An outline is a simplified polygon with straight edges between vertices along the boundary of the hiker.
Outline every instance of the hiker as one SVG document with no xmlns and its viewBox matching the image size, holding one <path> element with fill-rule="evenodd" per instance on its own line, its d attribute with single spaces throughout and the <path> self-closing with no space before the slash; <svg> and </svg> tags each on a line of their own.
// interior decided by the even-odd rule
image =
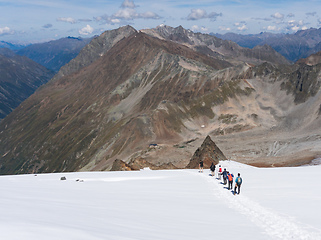
<svg viewBox="0 0 321 240">
<path fill-rule="evenodd" d="M 222 168 L 220 164 L 219 166 L 218 175 L 218 179 L 221 180 L 222 170 Z"/>
<path fill-rule="evenodd" d="M 201 171 L 198 171 L 203 173 L 203 160 L 200 160 L 199 166 L 200 170 Z"/>
<path fill-rule="evenodd" d="M 214 163 L 212 161 L 212 163 L 210 167 L 212 177 L 213 176 L 215 175 L 215 169 L 216 167 Z"/>
<path fill-rule="evenodd" d="M 238 194 L 240 194 L 240 189 L 242 182 L 242 178 L 240 177 L 240 173 L 238 173 L 238 176 L 235 181 L 234 196 L 236 194 L 236 190 L 238 187 Z"/>
<path fill-rule="evenodd" d="M 233 174 L 228 172 L 227 179 L 228 177 L 228 190 L 232 189 L 230 190 L 232 190 L 233 186 L 233 181 L 234 175 Z"/>
<path fill-rule="evenodd" d="M 222 173 L 224 186 L 225 185 L 227 184 L 227 180 L 228 172 L 227 173 L 226 169 L 225 167 L 223 172 Z"/>
</svg>

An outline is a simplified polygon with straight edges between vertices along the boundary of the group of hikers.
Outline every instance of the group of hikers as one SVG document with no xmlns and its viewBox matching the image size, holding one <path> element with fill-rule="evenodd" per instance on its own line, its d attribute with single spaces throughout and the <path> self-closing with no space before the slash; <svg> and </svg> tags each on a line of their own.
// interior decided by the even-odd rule
<svg viewBox="0 0 321 240">
<path fill-rule="evenodd" d="M 231 173 L 224 168 L 224 171 L 221 166 L 222 165 L 219 165 L 218 170 L 218 174 L 217 179 L 220 180 L 223 178 L 223 183 L 224 185 L 228 184 L 228 190 L 232 190 L 233 188 L 233 181 L 234 177 L 233 173 Z M 234 195 L 237 193 L 238 194 L 240 194 L 240 190 L 242 182 L 242 179 L 239 172 L 238 175 L 235 180 Z M 216 167 L 214 163 L 212 161 L 211 167 L 210 165 L 211 176 L 215 176 L 215 171 Z M 200 161 L 199 168 L 200 166 L 200 172 L 203 172 L 203 161 Z M 238 192 L 236 191 L 237 189 L 238 191 Z"/>
</svg>

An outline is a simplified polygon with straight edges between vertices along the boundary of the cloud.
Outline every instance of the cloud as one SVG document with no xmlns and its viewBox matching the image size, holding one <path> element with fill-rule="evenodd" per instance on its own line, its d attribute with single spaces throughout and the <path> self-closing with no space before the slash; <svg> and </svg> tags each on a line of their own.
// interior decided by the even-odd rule
<svg viewBox="0 0 321 240">
<path fill-rule="evenodd" d="M 10 29 L 10 28 L 6 26 L 7 27 L 0 28 L 0 36 L 7 35 L 15 34 L 14 33 L 14 31 Z"/>
<path fill-rule="evenodd" d="M 277 31 L 280 29 L 275 26 L 269 26 L 265 28 L 267 29 L 265 30 L 270 31 Z"/>
<path fill-rule="evenodd" d="M 321 26 L 321 18 L 319 18 L 318 21 L 318 25 Z"/>
<path fill-rule="evenodd" d="M 139 14 L 139 17 L 146 19 L 160 19 L 160 15 L 159 17 L 157 14 L 150 11 L 147 11 L 147 12 Z"/>
<path fill-rule="evenodd" d="M 81 19 L 78 19 L 79 22 L 91 22 L 94 20 L 90 19 L 85 18 Z"/>
<path fill-rule="evenodd" d="M 205 19 L 207 18 L 212 20 L 215 21 L 217 17 L 222 16 L 222 13 L 210 12 L 212 13 L 207 14 L 207 12 L 205 10 L 201 9 L 192 9 L 190 14 L 187 16 L 187 20 L 193 20 Z"/>
<path fill-rule="evenodd" d="M 46 28 L 50 28 L 54 26 L 51 24 L 46 24 L 41 27 Z"/>
<path fill-rule="evenodd" d="M 56 19 L 58 20 L 56 21 L 71 23 L 71 24 L 75 24 L 77 21 L 74 19 L 70 17 L 65 18 L 67 17 L 60 17 Z"/>
<path fill-rule="evenodd" d="M 85 27 L 79 30 L 79 34 L 84 35 L 88 35 L 93 33 L 94 29 L 95 28 L 93 28 L 89 25 L 87 24 Z"/>
<path fill-rule="evenodd" d="M 316 12 L 309 12 L 305 14 L 308 16 L 314 16 L 318 13 Z"/>
<path fill-rule="evenodd" d="M 296 16 L 292 13 L 290 13 L 286 16 L 290 18 L 292 18 Z"/>
<path fill-rule="evenodd" d="M 275 13 L 270 16 L 276 19 L 280 20 L 284 19 L 284 15 L 278 12 Z"/>
<path fill-rule="evenodd" d="M 121 8 L 132 8 L 132 9 L 137 7 L 134 3 L 133 1 L 128 0 L 124 0 L 123 4 L 122 2 Z"/>
<path fill-rule="evenodd" d="M 144 19 L 160 19 L 161 17 L 155 13 L 149 11 L 142 13 L 138 13 L 135 9 L 129 8 L 123 8 L 125 9 L 121 9 L 110 17 L 110 19 L 111 21 L 116 19 L 125 20 L 132 20 L 141 18 Z"/>
<path fill-rule="evenodd" d="M 204 27 L 205 26 L 200 27 L 197 25 L 193 25 L 191 28 L 192 31 L 195 32 L 199 31 L 206 32 L 208 31 L 208 28 Z"/>
<path fill-rule="evenodd" d="M 260 21 L 260 20 L 263 21 L 270 21 L 273 19 L 269 18 L 252 18 L 253 20 Z"/>
<path fill-rule="evenodd" d="M 219 26 L 219 30 L 224 31 L 231 31 L 231 28 L 222 26 Z"/>
<path fill-rule="evenodd" d="M 135 8 L 139 7 L 132 1 L 128 0 L 124 0 L 124 1 L 121 5 L 119 10 L 111 16 L 105 15 L 98 17 L 95 18 L 96 21 L 105 21 L 106 23 L 113 24 L 126 24 L 126 21 L 128 21 L 136 19 L 160 19 L 161 17 L 157 14 L 153 12 L 149 11 L 148 11 L 141 13 L 137 12 Z"/>
<path fill-rule="evenodd" d="M 112 15 L 112 18 L 116 18 L 120 19 L 131 20 L 135 18 L 138 18 L 138 14 L 135 9 L 129 8 L 123 8 L 125 9 L 120 9 L 119 11 Z"/>
<path fill-rule="evenodd" d="M 244 31 L 248 29 L 246 25 L 243 25 L 236 28 L 240 31 Z"/>
<path fill-rule="evenodd" d="M 290 20 L 287 22 L 287 26 L 286 29 L 291 31 L 295 31 L 307 29 L 303 20 L 295 21 L 297 20 Z"/>
<path fill-rule="evenodd" d="M 238 31 L 244 31 L 248 29 L 245 22 L 238 22 L 234 23 L 234 26 L 236 26 Z"/>
</svg>

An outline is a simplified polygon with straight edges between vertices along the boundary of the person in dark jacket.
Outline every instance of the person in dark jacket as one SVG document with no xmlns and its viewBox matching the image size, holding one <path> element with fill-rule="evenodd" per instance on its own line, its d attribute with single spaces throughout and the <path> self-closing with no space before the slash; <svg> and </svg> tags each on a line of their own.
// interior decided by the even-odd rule
<svg viewBox="0 0 321 240">
<path fill-rule="evenodd" d="M 227 179 L 228 171 L 227 173 L 226 169 L 225 167 L 223 172 L 222 173 L 224 186 L 225 185 L 227 184 Z"/>
<path fill-rule="evenodd" d="M 200 170 L 199 172 L 203 173 L 203 160 L 200 160 L 199 166 Z"/>
<path fill-rule="evenodd" d="M 216 167 L 214 163 L 212 162 L 211 166 L 210 167 L 212 177 L 213 176 L 215 175 L 215 167 Z"/>
<path fill-rule="evenodd" d="M 237 187 L 238 189 L 238 194 L 240 194 L 240 189 L 242 182 L 242 178 L 240 177 L 240 173 L 238 173 L 238 176 L 235 180 L 234 196 L 236 193 Z"/>
</svg>

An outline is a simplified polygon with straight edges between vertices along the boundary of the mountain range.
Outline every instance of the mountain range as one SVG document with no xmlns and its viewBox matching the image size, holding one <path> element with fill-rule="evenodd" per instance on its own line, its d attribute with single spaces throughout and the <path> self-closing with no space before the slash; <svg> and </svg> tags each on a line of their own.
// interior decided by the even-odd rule
<svg viewBox="0 0 321 240">
<path fill-rule="evenodd" d="M 48 42 L 33 44 L 29 45 L 24 48 L 20 49 L 16 52 L 18 55 L 25 56 L 40 64 L 49 69 L 55 72 L 58 72 L 60 68 L 66 64 L 78 55 L 82 48 L 88 44 L 93 38 L 83 38 L 67 37 L 56 40 L 53 40 Z"/>
<path fill-rule="evenodd" d="M 194 33 L 181 27 L 160 26 L 155 28 L 138 31 L 128 25 L 115 30 L 107 31 L 94 39 L 81 50 L 77 56 L 67 64 L 49 81 L 0 122 L 0 170 L 1 174 L 95 170 L 110 170 L 114 161 L 118 159 L 128 162 L 141 159 L 154 165 L 172 164 L 178 168 L 185 168 L 195 151 L 209 134 L 227 158 L 259 166 L 286 166 L 299 165 L 310 161 L 320 154 L 321 148 L 318 144 L 321 108 L 320 87 L 320 62 L 291 64 L 291 62 L 268 45 L 258 46 L 252 49 L 242 47 L 233 42 L 206 34 Z M 156 143 L 159 148 L 150 148 L 150 143 Z"/>
<path fill-rule="evenodd" d="M 243 47 L 253 48 L 254 47 L 264 45 L 268 45 L 281 54 L 290 61 L 295 62 L 301 58 L 305 58 L 317 52 L 321 51 L 321 28 L 318 29 L 313 28 L 305 30 L 301 30 L 293 34 L 275 34 L 264 32 L 259 34 L 255 34 L 245 35 L 232 33 L 220 34 L 211 34 L 223 39 L 230 40 L 238 44 Z"/>
</svg>

